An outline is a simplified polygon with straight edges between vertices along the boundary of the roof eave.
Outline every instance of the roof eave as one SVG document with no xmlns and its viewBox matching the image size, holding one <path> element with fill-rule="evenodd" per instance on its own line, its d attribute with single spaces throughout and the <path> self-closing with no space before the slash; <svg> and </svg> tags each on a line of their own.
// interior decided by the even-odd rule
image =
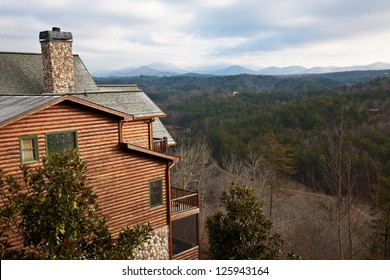
<svg viewBox="0 0 390 280">
<path fill-rule="evenodd" d="M 127 143 L 120 143 L 120 145 L 124 148 L 125 148 L 134 152 L 140 153 L 149 156 L 154 157 L 165 160 L 166 161 L 173 162 L 175 163 L 180 161 L 183 160 L 179 157 L 174 156 L 157 152 L 149 149 L 134 145 Z"/>
<path fill-rule="evenodd" d="M 163 118 L 167 117 L 167 114 L 153 114 L 149 115 L 134 115 L 134 120 L 141 120 L 155 118 Z"/>
</svg>

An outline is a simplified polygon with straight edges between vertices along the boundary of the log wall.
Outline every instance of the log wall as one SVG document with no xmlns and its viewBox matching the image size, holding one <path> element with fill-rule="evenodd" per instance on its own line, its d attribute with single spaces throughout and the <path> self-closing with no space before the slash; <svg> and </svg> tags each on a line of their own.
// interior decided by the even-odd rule
<svg viewBox="0 0 390 280">
<path fill-rule="evenodd" d="M 123 142 L 128 143 L 149 149 L 150 147 L 150 134 L 149 130 L 150 126 L 150 121 L 149 121 L 137 120 L 139 121 L 135 121 L 125 122 L 122 127 L 123 138 Z"/>
<path fill-rule="evenodd" d="M 176 255 L 171 258 L 174 260 L 198 260 L 199 258 L 199 247 L 195 247 Z"/>
<path fill-rule="evenodd" d="M 46 148 L 45 133 L 58 132 L 70 130 L 77 130 L 78 140 L 78 147 L 81 157 L 87 162 L 89 184 L 95 187 L 95 191 L 98 196 L 98 202 L 103 211 L 103 214 L 108 216 L 110 230 L 115 235 L 123 228 L 127 226 L 133 226 L 140 223 L 151 222 L 154 229 L 168 224 L 166 180 L 166 163 L 140 154 L 135 154 L 124 149 L 119 146 L 118 118 L 66 101 L 43 110 L 0 129 L 0 167 L 7 175 L 22 176 L 19 167 L 21 163 L 19 141 L 20 136 L 38 135 L 39 158 L 46 156 Z M 162 179 L 164 188 L 163 199 L 163 205 L 150 210 L 149 195 L 149 180 Z M 134 123 L 134 127 L 143 128 L 149 124 L 145 122 Z M 40 162 L 28 163 L 33 167 L 39 166 Z M 143 129 L 139 139 L 144 139 L 145 129 Z M 131 123 L 127 124 L 130 133 Z"/>
</svg>

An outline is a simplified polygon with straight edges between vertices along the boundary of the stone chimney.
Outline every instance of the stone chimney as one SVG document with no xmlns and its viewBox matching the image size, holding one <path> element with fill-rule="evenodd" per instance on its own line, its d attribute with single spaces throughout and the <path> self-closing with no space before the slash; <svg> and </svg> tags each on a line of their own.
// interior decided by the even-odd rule
<svg viewBox="0 0 390 280">
<path fill-rule="evenodd" d="M 39 37 L 41 45 L 43 69 L 44 89 L 46 93 L 69 93 L 74 92 L 74 69 L 72 49 L 72 34 L 69 32 L 62 32 L 60 28 L 54 26 L 51 31 L 41 31 Z"/>
</svg>

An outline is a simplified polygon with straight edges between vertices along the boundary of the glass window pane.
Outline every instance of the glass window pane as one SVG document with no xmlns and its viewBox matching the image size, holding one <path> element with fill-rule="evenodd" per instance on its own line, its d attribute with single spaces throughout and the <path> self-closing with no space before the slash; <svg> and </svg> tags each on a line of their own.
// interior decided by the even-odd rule
<svg viewBox="0 0 390 280">
<path fill-rule="evenodd" d="M 154 206 L 162 205 L 163 188 L 162 187 L 162 180 L 155 180 L 157 181 L 152 181 L 149 183 L 150 193 L 150 199 L 151 207 L 156 207 Z"/>
<path fill-rule="evenodd" d="M 34 159 L 34 155 L 33 150 L 23 150 L 22 156 L 23 154 L 23 160 L 32 160 Z"/>
<path fill-rule="evenodd" d="M 47 151 L 48 155 L 55 153 L 63 152 L 65 150 L 72 150 L 76 149 L 76 132 L 73 131 L 71 132 L 51 133 L 46 135 L 47 147 Z"/>
<path fill-rule="evenodd" d="M 22 140 L 23 144 L 23 148 L 24 150 L 33 149 L 34 145 L 33 144 L 33 139 L 24 139 Z"/>
<path fill-rule="evenodd" d="M 21 137 L 20 142 L 21 155 L 21 159 L 22 163 L 30 161 L 34 161 L 38 160 L 38 156 L 37 137 L 35 136 L 30 136 L 26 137 Z"/>
</svg>

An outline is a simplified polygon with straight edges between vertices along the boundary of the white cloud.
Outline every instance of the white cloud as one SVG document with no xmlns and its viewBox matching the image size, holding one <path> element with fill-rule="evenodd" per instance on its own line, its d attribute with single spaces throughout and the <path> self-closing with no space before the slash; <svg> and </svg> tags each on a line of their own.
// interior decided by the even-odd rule
<svg viewBox="0 0 390 280">
<path fill-rule="evenodd" d="M 214 1 L 206 0 L 200 0 L 196 1 L 198 5 L 204 8 L 219 8 L 228 7 L 241 2 L 239 1 L 241 0 L 212 0 Z M 241 3 L 243 2 L 242 0 Z"/>
<path fill-rule="evenodd" d="M 197 1 L 177 0 L 80 0 L 0 0 L 0 44 L 3 51 L 39 51 L 38 33 L 56 26 L 73 33 L 75 52 L 80 54 L 91 70 L 132 66 L 139 66 L 155 62 L 166 62 L 188 66 L 218 63 L 225 64 L 250 64 L 259 66 L 300 64 L 304 66 L 361 64 L 379 61 L 390 62 L 390 42 L 388 28 L 390 24 L 390 5 L 388 0 L 277 0 L 273 1 L 257 0 L 201 0 Z"/>
</svg>

